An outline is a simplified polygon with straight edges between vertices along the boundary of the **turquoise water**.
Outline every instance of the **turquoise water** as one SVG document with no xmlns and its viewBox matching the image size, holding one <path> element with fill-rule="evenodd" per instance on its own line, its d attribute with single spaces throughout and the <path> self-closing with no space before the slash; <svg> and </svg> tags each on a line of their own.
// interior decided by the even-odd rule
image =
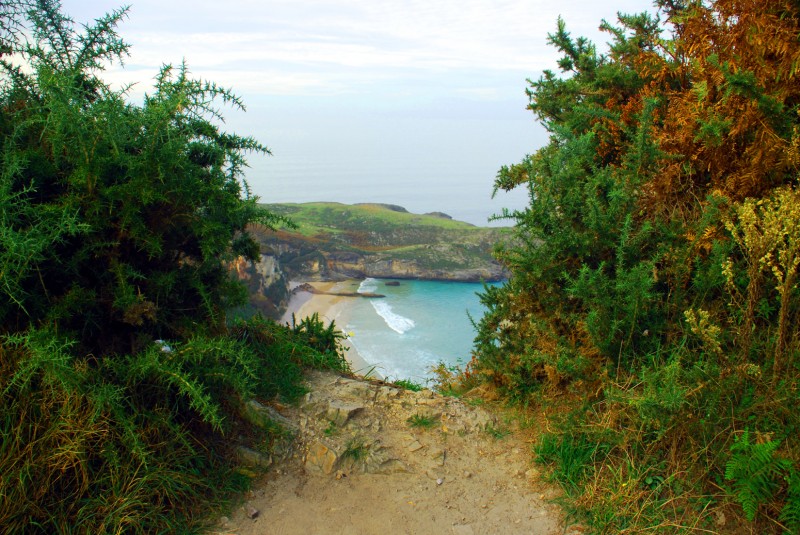
<svg viewBox="0 0 800 535">
<path fill-rule="evenodd" d="M 478 320 L 483 314 L 477 293 L 483 290 L 483 284 L 476 283 L 440 282 L 430 281 L 400 281 L 400 286 L 385 286 L 385 280 L 367 279 L 359 287 L 359 292 L 373 292 L 387 295 L 382 299 L 359 299 L 354 302 L 344 331 L 348 334 L 347 343 L 354 347 L 366 362 L 384 377 L 391 379 L 407 379 L 423 383 L 432 376 L 430 368 L 442 362 L 449 366 L 454 365 L 462 366 L 470 360 L 475 331 L 467 314 Z M 353 370 L 364 374 L 367 370 Z"/>
</svg>

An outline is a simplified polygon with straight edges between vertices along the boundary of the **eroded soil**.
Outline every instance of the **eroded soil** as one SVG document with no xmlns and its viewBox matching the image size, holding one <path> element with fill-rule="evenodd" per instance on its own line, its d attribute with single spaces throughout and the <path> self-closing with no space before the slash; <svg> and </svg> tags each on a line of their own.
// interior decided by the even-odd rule
<svg viewBox="0 0 800 535">
<path fill-rule="evenodd" d="M 388 385 L 326 373 L 314 373 L 309 376 L 310 393 L 299 406 L 256 407 L 283 421 L 296 437 L 283 459 L 275 462 L 231 519 L 223 518 L 217 533 L 242 535 L 317 534 L 543 534 L 565 533 L 558 507 L 547 502 L 555 492 L 540 482 L 538 471 L 531 463 L 530 446 L 512 421 L 501 421 L 474 401 L 444 397 L 430 391 L 413 392 Z"/>
</svg>

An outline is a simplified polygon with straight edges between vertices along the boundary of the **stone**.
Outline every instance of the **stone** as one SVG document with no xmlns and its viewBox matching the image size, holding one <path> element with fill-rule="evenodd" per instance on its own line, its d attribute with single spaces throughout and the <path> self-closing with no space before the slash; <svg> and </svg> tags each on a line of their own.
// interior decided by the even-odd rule
<svg viewBox="0 0 800 535">
<path fill-rule="evenodd" d="M 337 395 L 341 397 L 347 397 L 359 400 L 373 401 L 376 396 L 376 392 L 373 386 L 362 381 L 349 380 L 343 379 L 337 386 Z"/>
<path fill-rule="evenodd" d="M 374 467 L 368 467 L 366 471 L 370 473 L 382 475 L 387 475 L 397 473 L 405 473 L 410 472 L 409 468 L 401 461 L 397 459 L 390 459 Z"/>
<path fill-rule="evenodd" d="M 420 450 L 425 447 L 424 446 L 416 440 L 413 440 L 408 446 L 408 450 L 413 453 Z"/>
<path fill-rule="evenodd" d="M 433 398 L 437 395 L 432 390 L 425 388 L 419 391 L 419 395 L 422 397 L 431 398 Z"/>
<path fill-rule="evenodd" d="M 244 507 L 245 513 L 248 518 L 253 519 L 257 518 L 259 516 L 260 512 L 260 511 L 251 505 L 247 503 Z"/>
<path fill-rule="evenodd" d="M 425 474 L 430 480 L 434 480 L 435 481 L 443 477 L 442 476 L 439 472 L 440 471 L 432 470 L 426 470 Z"/>
<path fill-rule="evenodd" d="M 400 397 L 402 395 L 402 391 L 396 387 L 386 386 L 381 386 L 376 390 L 375 397 L 375 401 L 386 401 Z"/>
<path fill-rule="evenodd" d="M 496 421 L 494 417 L 487 413 L 483 411 L 475 411 L 470 415 L 470 419 L 472 424 L 473 429 L 480 430 L 486 430 L 489 425 L 496 426 Z"/>
<path fill-rule="evenodd" d="M 327 475 L 332 473 L 336 467 L 339 457 L 335 451 L 320 441 L 316 441 L 309 446 L 305 461 L 306 466 L 312 468 L 320 470 Z"/>
<path fill-rule="evenodd" d="M 236 446 L 236 455 L 239 462 L 246 466 L 253 468 L 266 469 L 272 465 L 273 461 L 270 456 L 243 446 Z"/>
<path fill-rule="evenodd" d="M 325 419 L 340 427 L 345 425 L 349 420 L 365 409 L 363 405 L 355 403 L 347 403 L 337 400 L 333 400 L 329 402 L 325 415 Z"/>
<path fill-rule="evenodd" d="M 436 462 L 438 466 L 444 466 L 446 459 L 447 454 L 445 450 L 436 450 L 431 454 L 431 459 Z"/>
<path fill-rule="evenodd" d="M 278 411 L 255 400 L 251 399 L 244 404 L 242 408 L 242 416 L 249 422 L 259 427 L 268 429 L 274 427 L 275 422 L 285 429 L 295 432 L 298 431 L 297 425 L 287 418 L 281 415 Z"/>
</svg>

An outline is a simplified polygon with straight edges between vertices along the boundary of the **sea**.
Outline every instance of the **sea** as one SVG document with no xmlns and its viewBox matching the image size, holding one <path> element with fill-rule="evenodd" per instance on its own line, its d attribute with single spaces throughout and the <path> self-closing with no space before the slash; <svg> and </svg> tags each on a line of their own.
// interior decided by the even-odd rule
<svg viewBox="0 0 800 535">
<path fill-rule="evenodd" d="M 476 332 L 471 319 L 479 320 L 483 313 L 478 294 L 485 286 L 480 283 L 405 280 L 394 281 L 400 285 L 386 285 L 387 280 L 367 278 L 358 287 L 359 293 L 382 293 L 385 298 L 366 298 L 354 300 L 343 330 L 347 337 L 345 343 L 353 347 L 367 363 L 368 370 L 353 370 L 361 375 L 371 371 L 389 380 L 406 379 L 424 385 L 433 378 L 432 368 L 441 363 L 448 367 L 463 367 L 469 362 Z"/>
</svg>

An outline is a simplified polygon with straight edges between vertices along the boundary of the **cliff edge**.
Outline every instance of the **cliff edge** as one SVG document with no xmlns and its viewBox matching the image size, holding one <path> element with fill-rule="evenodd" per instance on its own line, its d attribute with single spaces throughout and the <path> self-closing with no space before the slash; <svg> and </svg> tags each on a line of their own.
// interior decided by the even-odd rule
<svg viewBox="0 0 800 535">
<path fill-rule="evenodd" d="M 398 206 L 377 204 L 346 205 L 337 203 L 308 203 L 304 204 L 278 204 L 266 205 L 270 211 L 287 217 L 297 224 L 297 228 L 274 231 L 258 227 L 251 229 L 265 250 L 276 257 L 286 275 L 291 279 L 332 280 L 365 277 L 465 281 L 498 281 L 507 277 L 507 271 L 492 257 L 492 251 L 498 242 L 505 240 L 509 229 L 477 227 L 468 223 L 453 220 L 444 214 L 413 214 Z"/>
</svg>

